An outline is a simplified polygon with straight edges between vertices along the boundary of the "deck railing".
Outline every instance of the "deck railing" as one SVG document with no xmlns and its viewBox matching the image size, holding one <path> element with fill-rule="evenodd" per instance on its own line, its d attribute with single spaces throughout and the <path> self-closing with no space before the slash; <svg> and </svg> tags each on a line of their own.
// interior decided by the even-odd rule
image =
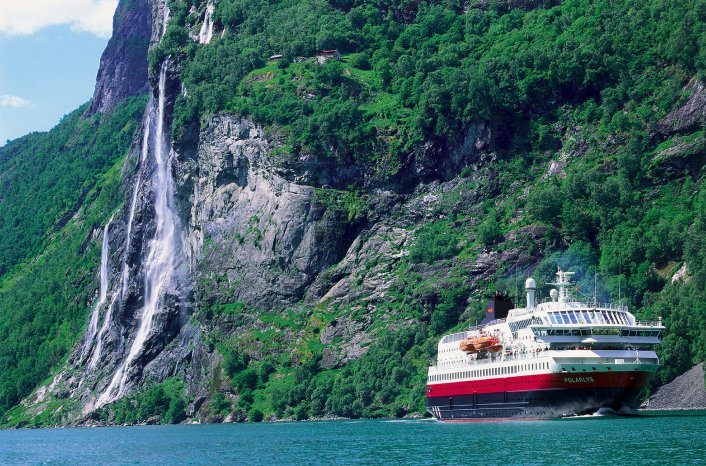
<svg viewBox="0 0 706 466">
<path fill-rule="evenodd" d="M 490 363 L 507 362 L 530 360 L 547 357 L 556 357 L 561 355 L 562 351 L 557 354 L 553 348 L 545 348 L 538 351 L 532 351 L 512 353 L 492 358 L 475 359 L 470 361 L 466 360 L 457 362 L 443 367 L 443 369 L 452 369 L 460 367 L 465 367 L 482 366 Z M 599 363 L 603 360 L 608 363 L 613 363 L 615 357 L 603 358 L 590 357 L 590 361 L 595 361 Z M 630 351 L 639 352 L 648 350 L 630 347 L 632 348 L 624 348 L 623 351 Z M 578 347 L 570 349 L 585 350 L 591 349 L 587 347 Z M 435 369 L 439 368 L 438 361 L 437 364 L 431 365 L 430 368 Z M 554 352 L 550 356 L 546 352 Z M 630 358 L 622 358 L 626 360 Z"/>
<path fill-rule="evenodd" d="M 447 368 L 460 367 L 465 367 L 469 365 L 483 365 L 489 363 L 512 361 L 518 361 L 545 357 L 547 351 L 552 351 L 552 348 L 545 348 L 538 351 L 515 352 L 507 353 L 503 353 L 499 356 L 492 358 L 477 359 L 470 361 L 466 360 L 458 362 L 454 364 L 449 364 Z M 438 368 L 438 363 L 432 366 L 434 368 Z"/>
<path fill-rule="evenodd" d="M 635 326 L 646 327 L 660 327 L 664 326 L 661 320 L 657 320 L 659 321 L 637 321 L 635 322 Z"/>
</svg>

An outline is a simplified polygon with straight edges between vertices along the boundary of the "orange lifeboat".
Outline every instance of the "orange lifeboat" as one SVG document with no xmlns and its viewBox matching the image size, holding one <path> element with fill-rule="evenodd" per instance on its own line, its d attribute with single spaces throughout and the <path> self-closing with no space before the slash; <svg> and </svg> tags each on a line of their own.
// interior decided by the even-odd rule
<svg viewBox="0 0 706 466">
<path fill-rule="evenodd" d="M 470 353 L 475 353 L 488 351 L 492 347 L 499 346 L 499 341 L 496 337 L 488 336 L 479 336 L 481 337 L 469 338 L 465 339 L 461 341 L 459 346 L 461 350 Z M 501 344 L 499 348 L 502 348 Z"/>
<path fill-rule="evenodd" d="M 459 346 L 462 351 L 469 353 L 476 353 L 478 352 L 475 347 L 471 340 L 473 339 L 465 339 L 461 341 Z"/>
<path fill-rule="evenodd" d="M 490 336 L 480 336 L 482 337 L 475 338 L 473 343 L 475 347 L 479 351 L 494 345 L 498 343 L 498 339 L 494 337 Z"/>
<path fill-rule="evenodd" d="M 504 347 L 500 344 L 496 344 L 486 348 L 486 352 L 487 351 L 491 353 L 495 353 L 500 352 L 503 348 Z"/>
</svg>

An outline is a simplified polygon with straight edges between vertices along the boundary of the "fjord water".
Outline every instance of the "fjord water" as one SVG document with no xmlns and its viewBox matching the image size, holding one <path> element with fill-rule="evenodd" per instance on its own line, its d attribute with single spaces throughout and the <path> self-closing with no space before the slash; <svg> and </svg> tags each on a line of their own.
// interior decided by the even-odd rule
<svg viewBox="0 0 706 466">
<path fill-rule="evenodd" d="M 210 425 L 190 425 L 0 431 L 0 464 L 348 464 L 486 464 L 490 466 L 510 464 L 706 464 L 706 412 L 680 412 L 631 417 L 599 416 L 549 421 L 525 421 L 447 424 L 426 420 L 369 420 Z"/>
</svg>

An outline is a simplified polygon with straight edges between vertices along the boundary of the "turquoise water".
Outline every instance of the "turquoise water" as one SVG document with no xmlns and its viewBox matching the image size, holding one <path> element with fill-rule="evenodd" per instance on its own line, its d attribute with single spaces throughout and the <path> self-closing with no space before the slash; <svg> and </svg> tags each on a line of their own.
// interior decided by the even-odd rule
<svg viewBox="0 0 706 466">
<path fill-rule="evenodd" d="M 447 464 L 495 466 L 509 464 L 640 464 L 706 464 L 706 412 L 631 417 L 597 416 L 562 420 L 448 424 L 425 420 L 385 421 L 381 420 L 301 422 L 297 423 L 157 426 L 0 431 L 0 463 L 9 464 L 331 464 Z"/>
</svg>

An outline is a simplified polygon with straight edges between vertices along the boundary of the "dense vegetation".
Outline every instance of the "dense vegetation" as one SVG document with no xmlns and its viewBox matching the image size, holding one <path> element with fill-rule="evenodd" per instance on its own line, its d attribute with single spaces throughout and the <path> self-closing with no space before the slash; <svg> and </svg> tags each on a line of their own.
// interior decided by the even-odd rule
<svg viewBox="0 0 706 466">
<path fill-rule="evenodd" d="M 48 238 L 65 226 L 77 210 L 82 206 L 89 191 L 94 188 L 105 172 L 124 154 L 133 136 L 134 130 L 145 103 L 144 99 L 138 99 L 122 107 L 108 118 L 103 118 L 98 114 L 84 119 L 85 106 L 64 117 L 59 125 L 48 133 L 35 133 L 10 142 L 0 151 L 0 203 L 0 276 L 24 259 L 34 257 L 46 247 Z"/>
<path fill-rule="evenodd" d="M 415 325 L 395 333 L 371 345 L 365 357 L 351 362 L 344 369 L 326 370 L 321 367 L 321 353 L 316 351 L 298 364 L 282 366 L 281 352 L 268 350 L 268 356 L 258 362 L 249 358 L 244 350 L 232 345 L 243 341 L 235 338 L 218 347 L 224 356 L 222 380 L 218 376 L 215 388 L 220 389 L 211 401 L 210 413 L 217 418 L 234 411 L 251 421 L 261 421 L 264 417 L 291 418 L 299 420 L 322 416 L 359 417 L 401 416 L 413 412 L 422 412 L 424 399 L 424 369 L 433 345 L 424 325 Z M 238 397 L 234 403 L 226 399 L 222 393 L 235 391 Z M 270 341 L 279 350 L 276 338 Z M 315 341 L 308 341 L 309 346 Z"/>
<path fill-rule="evenodd" d="M 317 365 L 322 352 L 312 337 L 310 358 L 301 363 L 274 360 L 277 376 L 254 378 L 238 408 L 301 418 L 325 413 L 348 416 L 392 415 L 417 409 L 409 390 L 423 382 L 417 377 L 432 354 L 434 338 L 466 319 L 472 321 L 475 311 L 466 307 L 470 276 L 463 264 L 483 250 L 506 247 L 504 234 L 530 224 L 547 227 L 544 242 L 549 254 L 533 270 L 540 282 L 549 279 L 557 262 L 576 271 L 585 291 L 598 273 L 602 297 L 619 295 L 643 318 L 663 317 L 669 331 L 661 352 L 665 363 L 659 379 L 666 381 L 706 356 L 706 325 L 703 236 L 706 189 L 703 185 L 704 127 L 691 127 L 670 135 L 655 133 L 656 122 L 685 101 L 684 86 L 692 79 L 702 79 L 706 70 L 706 2 L 588 0 L 523 2 L 526 8 L 512 8 L 513 2 L 399 1 L 306 1 L 222 0 L 216 3 L 216 28 L 225 32 L 207 46 L 194 44 L 187 33 L 197 27 L 204 1 L 173 1 L 173 20 L 161 45 L 151 53 L 152 74 L 167 55 L 179 58 L 187 94 L 176 103 L 175 138 L 185 136 L 184 128 L 213 112 L 230 111 L 249 115 L 283 137 L 282 153 L 309 152 L 359 166 L 365 175 L 356 188 L 399 177 L 424 141 L 445 149 L 455 143 L 468 125 L 481 120 L 492 127 L 502 185 L 494 201 L 483 203 L 484 222 L 475 222 L 478 212 L 463 211 L 449 193 L 443 220 L 420 226 L 408 259 L 396 267 L 391 302 L 378 307 L 416 319 L 414 344 L 373 345 L 364 358 L 332 373 Z M 313 57 L 318 49 L 338 48 L 343 60 L 320 63 Z M 570 160 L 560 176 L 544 174 L 550 160 Z M 235 379 L 261 361 L 251 361 L 229 375 L 236 391 L 244 389 Z M 671 283 L 671 277 L 686 262 L 686 280 Z M 382 355 L 400 369 L 393 376 Z M 383 333 L 383 341 L 407 337 Z M 283 60 L 267 62 L 272 54 L 283 54 Z M 467 188 L 481 191 L 487 188 L 468 182 Z M 336 309 L 334 315 L 350 314 L 352 309 Z M 531 186 L 528 195 L 516 186 Z M 434 272 L 442 264 L 447 273 Z"/>
<path fill-rule="evenodd" d="M 440 199 L 432 220 L 416 229 L 409 253 L 391 267 L 387 299 L 370 312 L 364 307 L 258 310 L 224 296 L 218 303 L 198 303 L 194 318 L 215 329 L 220 319 L 257 319 L 267 327 L 232 335 L 208 335 L 208 343 L 224 357 L 221 369 L 213 378 L 207 410 L 214 420 L 236 412 L 243 418 L 339 416 L 391 416 L 422 411 L 424 374 L 439 335 L 474 321 L 481 313 L 482 302 L 467 303 L 470 292 L 490 291 L 497 283 L 473 283 L 468 265 L 479 253 L 516 247 L 533 260 L 520 273 L 531 271 L 539 283 L 548 281 L 557 263 L 576 272 L 583 291 L 592 289 L 596 274 L 601 297 L 620 296 L 641 319 L 663 318 L 669 330 L 660 351 L 664 362 L 659 381 L 666 382 L 696 362 L 706 360 L 706 189 L 703 185 L 706 133 L 702 124 L 660 134 L 656 123 L 688 99 L 684 86 L 706 76 L 706 1 L 628 0 L 505 1 L 321 0 L 218 0 L 215 15 L 217 33 L 209 45 L 197 45 L 189 36 L 199 29 L 206 0 L 171 0 L 172 19 L 162 42 L 149 55 L 152 78 L 168 55 L 178 62 L 186 91 L 176 100 L 173 133 L 177 143 L 193 134 L 188 129 L 212 113 L 227 111 L 248 114 L 282 142 L 275 155 L 309 153 L 357 166 L 363 175 L 340 187 L 349 218 L 364 218 L 369 205 L 361 201 L 374 186 L 396 188 L 422 146 L 446 150 L 458 142 L 471 123 L 488 124 L 497 158 L 477 178 L 469 167 L 458 174 L 459 185 Z M 97 133 L 82 130 L 89 123 L 72 114 L 51 135 L 34 135 L 11 144 L 0 151 L 2 242 L 0 270 L 17 267 L 13 275 L 5 275 L 0 290 L 0 341 L 13 343 L 0 345 L 0 412 L 26 394 L 66 353 L 84 321 L 87 300 L 95 285 L 90 271 L 96 265 L 97 245 L 90 243 L 77 268 L 75 256 L 90 229 L 102 224 L 115 206 L 120 158 L 137 121 L 138 103 L 133 103 L 99 124 Z M 393 332 L 380 327 L 363 357 L 333 370 L 325 370 L 320 332 L 333 319 L 383 316 L 413 323 Z M 179 422 L 184 410 L 179 381 L 172 381 L 112 405 L 114 422 L 143 422 L 157 415 L 161 422 Z M 28 200 L 35 179 L 24 180 L 18 198 L 9 198 L 7 174 L 32 154 L 67 154 L 66 159 L 30 160 L 25 170 L 43 183 L 36 208 Z M 543 229 L 541 244 L 509 242 L 510 234 L 531 226 Z M 338 48 L 343 59 L 317 62 L 316 50 Z M 47 244 L 57 249 L 30 267 L 21 262 L 45 250 Z M 459 191 L 479 192 L 477 205 L 465 205 Z M 94 209 L 64 225 L 82 202 Z M 514 264 L 504 264 L 496 279 L 512 277 Z M 684 279 L 672 281 L 673 275 L 686 263 Z M 546 172 L 552 160 L 561 166 L 553 175 Z M 109 410 L 102 410 L 98 419 L 111 419 Z M 283 54 L 282 60 L 268 62 L 272 54 Z M 46 302 L 28 304 L 39 295 Z M 38 293 L 40 283 L 51 292 Z M 259 357 L 247 356 L 255 346 Z"/>
<path fill-rule="evenodd" d="M 600 122 L 605 132 L 635 129 L 635 123 L 644 123 L 668 106 L 684 80 L 706 68 L 706 50 L 703 39 L 704 3 L 655 0 L 638 5 L 628 1 L 566 1 L 557 6 L 528 10 L 503 8 L 504 2 L 490 2 L 487 10 L 471 7 L 464 15 L 465 1 L 426 2 L 357 0 L 330 3 L 322 0 L 267 2 L 263 0 L 224 0 L 216 3 L 215 24 L 226 33 L 205 48 L 190 41 L 187 28 L 199 19 L 198 0 L 173 1 L 173 17 L 164 41 L 151 55 L 153 70 L 167 54 L 178 55 L 183 62 L 182 80 L 190 91 L 177 105 L 175 132 L 180 135 L 183 125 L 212 112 L 224 110 L 246 113 L 287 133 L 290 151 L 308 151 L 335 156 L 345 163 L 357 162 L 373 175 L 395 175 L 422 140 L 433 140 L 443 146 L 468 124 L 480 120 L 490 121 L 509 152 L 530 154 L 558 147 L 558 135 L 552 128 L 561 117 L 565 104 L 582 106 L 571 123 Z M 344 54 L 343 62 L 328 61 L 320 67 L 312 57 L 318 49 L 337 48 Z M 626 102 L 654 102 L 632 118 L 622 114 Z M 284 54 L 283 61 L 266 65 L 271 54 Z M 309 58 L 301 62 L 289 63 L 297 57 Z"/>
<path fill-rule="evenodd" d="M 91 233 L 99 231 L 122 201 L 122 165 L 144 111 L 145 99 L 137 98 L 119 106 L 108 116 L 83 117 L 84 106 L 67 116 L 50 132 L 32 134 L 11 142 L 0 150 L 1 184 L 0 239 L 3 267 L 9 268 L 0 278 L 0 413 L 15 405 L 51 373 L 58 363 L 63 361 L 86 325 L 86 316 L 97 287 L 96 273 L 100 256 L 100 242 L 91 240 Z"/>
<path fill-rule="evenodd" d="M 186 407 L 189 401 L 184 396 L 184 383 L 177 379 L 172 378 L 141 391 L 127 396 L 112 404 L 109 410 L 105 408 L 100 408 L 91 414 L 92 419 L 104 422 L 109 422 L 120 425 L 125 424 L 150 423 L 173 424 L 186 420 Z"/>
</svg>

